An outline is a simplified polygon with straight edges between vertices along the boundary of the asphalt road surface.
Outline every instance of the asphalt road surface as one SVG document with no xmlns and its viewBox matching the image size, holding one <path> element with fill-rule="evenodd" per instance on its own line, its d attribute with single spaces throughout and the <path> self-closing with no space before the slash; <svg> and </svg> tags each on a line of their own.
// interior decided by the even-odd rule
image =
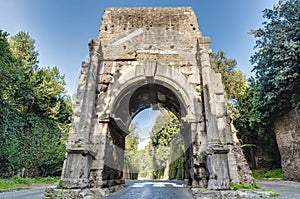
<svg viewBox="0 0 300 199">
<path fill-rule="evenodd" d="M 299 182 L 283 181 L 258 181 L 259 184 L 263 187 L 274 189 L 276 191 L 280 194 L 278 197 L 272 197 L 272 199 L 300 199 L 300 184 Z"/>
<path fill-rule="evenodd" d="M 112 194 L 109 196 L 103 198 L 107 199 L 190 199 L 194 198 L 192 196 L 185 187 L 186 183 L 185 181 L 173 181 L 153 180 L 130 180 L 125 182 L 128 186 L 127 188 L 118 192 Z"/>
<path fill-rule="evenodd" d="M 193 198 L 189 192 L 185 187 L 186 182 L 182 181 L 173 181 L 151 180 L 130 180 L 125 183 L 129 186 L 125 189 L 112 194 L 109 196 L 103 198 L 108 199 L 182 199 L 191 199 Z M 284 181 L 259 181 L 259 184 L 267 188 L 271 188 L 275 190 L 280 193 L 280 197 L 272 197 L 272 199 L 300 199 L 300 183 L 296 182 Z M 0 193 L 0 199 L 42 199 L 44 192 L 44 188 L 35 188 L 34 189 Z"/>
<path fill-rule="evenodd" d="M 0 199 L 42 199 L 43 197 L 45 188 L 35 188 L 37 189 L 19 190 L 21 191 L 6 192 L 0 193 Z"/>
</svg>

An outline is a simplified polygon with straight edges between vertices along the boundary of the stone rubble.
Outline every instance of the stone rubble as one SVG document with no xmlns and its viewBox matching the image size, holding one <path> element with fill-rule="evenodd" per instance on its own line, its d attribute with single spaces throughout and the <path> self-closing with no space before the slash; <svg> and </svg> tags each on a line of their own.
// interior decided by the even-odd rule
<svg viewBox="0 0 300 199">
<path fill-rule="evenodd" d="M 191 191 L 195 199 L 237 199 L 246 198 L 250 199 L 259 198 L 268 198 L 272 197 L 272 192 L 270 191 L 250 190 L 245 189 L 235 190 L 237 191 L 229 190 L 225 190 L 221 191 L 215 190 L 205 190 L 205 191 L 197 189 L 198 188 L 192 188 Z"/>
</svg>

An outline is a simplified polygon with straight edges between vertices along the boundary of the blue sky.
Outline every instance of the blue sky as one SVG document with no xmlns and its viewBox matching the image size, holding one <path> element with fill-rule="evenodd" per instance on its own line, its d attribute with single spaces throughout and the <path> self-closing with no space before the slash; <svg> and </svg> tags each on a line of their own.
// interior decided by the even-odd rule
<svg viewBox="0 0 300 199">
<path fill-rule="evenodd" d="M 36 47 L 40 54 L 39 58 L 41 67 L 46 66 L 57 66 L 62 74 L 66 75 L 67 90 L 71 94 L 76 91 L 76 82 L 81 66 L 81 62 L 85 60 L 88 55 L 88 40 L 97 38 L 103 12 L 106 7 L 130 7 L 153 6 L 191 6 L 197 14 L 200 28 L 204 36 L 209 36 L 211 39 L 211 48 L 215 53 L 220 47 L 225 51 L 228 57 L 236 59 L 238 63 L 237 67 L 243 71 L 247 76 L 250 76 L 251 66 L 249 62 L 250 56 L 254 53 L 253 48 L 255 44 L 255 40 L 252 35 L 247 34 L 252 29 L 260 28 L 263 20 L 261 11 L 267 8 L 272 8 L 273 4 L 277 3 L 277 0 L 144 0 L 56 0 L 7 0 L 1 2 L 0 11 L 0 29 L 4 30 L 13 35 L 20 31 L 28 31 L 31 36 L 36 40 Z"/>
<path fill-rule="evenodd" d="M 132 123 L 136 124 L 136 126 L 135 133 L 139 136 L 140 140 L 139 141 L 138 148 L 139 150 L 144 148 L 147 145 L 150 140 L 150 132 L 151 132 L 157 116 L 161 113 L 160 112 L 159 110 L 151 110 L 151 108 L 150 108 L 143 110 L 136 115 L 133 120 Z"/>
</svg>

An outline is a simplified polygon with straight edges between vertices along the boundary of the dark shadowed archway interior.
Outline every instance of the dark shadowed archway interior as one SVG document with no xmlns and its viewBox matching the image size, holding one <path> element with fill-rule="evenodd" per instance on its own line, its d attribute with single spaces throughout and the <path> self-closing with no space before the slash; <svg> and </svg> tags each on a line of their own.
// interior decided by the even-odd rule
<svg viewBox="0 0 300 199">
<path fill-rule="evenodd" d="M 181 106 L 179 99 L 176 94 L 166 87 L 162 85 L 152 83 L 143 85 L 130 92 L 130 96 L 127 109 L 130 113 L 126 116 L 131 118 L 121 118 L 125 121 L 130 121 L 140 112 L 146 109 L 159 110 L 163 110 L 171 112 L 171 114 L 176 116 L 176 120 L 178 121 L 180 131 L 175 139 L 179 140 L 179 136 L 183 138 L 185 153 L 183 156 L 187 159 L 191 157 L 192 152 L 190 146 L 191 142 L 191 138 L 189 129 L 184 127 L 181 123 L 181 117 L 186 114 L 185 110 Z M 105 167 L 106 179 L 112 181 L 116 180 L 120 180 L 123 178 L 124 164 L 125 138 L 129 132 L 129 125 L 126 125 L 127 129 L 118 125 L 119 122 L 111 121 L 109 126 L 109 130 L 111 133 L 112 145 L 109 146 L 110 150 L 107 150 L 106 161 Z M 189 174 L 188 170 L 192 166 L 187 164 L 189 161 L 184 160 L 185 164 L 184 169 L 186 169 L 185 173 L 183 178 L 189 178 Z M 126 105 L 126 101 L 118 103 L 121 107 L 120 108 L 124 109 L 124 102 Z M 115 110 L 119 109 L 115 106 Z M 173 148 L 170 150 L 175 150 L 173 145 Z M 172 155 L 172 151 L 170 151 L 171 157 Z"/>
<path fill-rule="evenodd" d="M 139 112 L 145 109 L 150 107 L 155 110 L 159 109 L 160 106 L 169 110 L 179 118 L 182 116 L 180 104 L 178 99 L 172 91 L 165 87 L 161 85 L 155 84 L 147 84 L 143 86 L 142 86 L 135 90 L 130 99 L 129 104 L 129 110 L 131 114 L 131 118 L 132 118 Z"/>
</svg>

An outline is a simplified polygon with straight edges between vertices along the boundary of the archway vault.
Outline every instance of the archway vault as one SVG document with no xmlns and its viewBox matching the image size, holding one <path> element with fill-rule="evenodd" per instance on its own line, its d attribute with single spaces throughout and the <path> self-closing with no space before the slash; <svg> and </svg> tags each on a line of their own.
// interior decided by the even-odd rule
<svg viewBox="0 0 300 199">
<path fill-rule="evenodd" d="M 80 194 L 91 194 L 103 195 L 103 191 L 115 187 L 123 187 L 122 171 L 124 160 L 124 147 L 127 130 L 133 116 L 146 107 L 162 105 L 171 110 L 181 121 L 181 131 L 185 136 L 186 163 L 185 165 L 186 177 L 192 187 L 204 187 L 210 189 L 228 189 L 230 181 L 241 182 L 243 173 L 239 173 L 235 154 L 232 149 L 236 146 L 233 141 L 225 104 L 221 76 L 213 71 L 210 64 L 210 38 L 203 37 L 198 27 L 198 21 L 191 7 L 175 7 L 173 8 L 109 8 L 105 10 L 98 40 L 89 40 L 89 57 L 82 64 L 72 122 L 72 128 L 69 136 L 66 159 L 64 165 L 60 185 L 69 198 L 78 198 Z M 52 194 L 59 193 L 52 190 Z M 242 169 L 247 172 L 247 168 Z"/>
<path fill-rule="evenodd" d="M 135 117 L 139 112 L 147 108 L 151 108 L 154 110 L 159 110 L 160 107 L 166 108 L 172 112 L 180 119 L 182 114 L 180 103 L 177 98 L 170 90 L 165 87 L 158 84 L 146 84 L 146 85 L 139 87 L 134 93 L 131 97 L 129 103 L 129 112 L 131 116 L 131 118 Z"/>
<path fill-rule="evenodd" d="M 154 61 L 156 73 L 146 75 L 144 70 L 140 70 L 148 67 L 152 62 L 147 61 L 144 66 L 130 66 L 125 69 L 120 77 L 116 80 L 110 89 L 113 94 L 109 109 L 110 117 L 114 119 L 120 123 L 120 126 L 127 128 L 130 123 L 132 118 L 140 111 L 146 108 L 151 107 L 155 109 L 159 104 L 173 112 L 177 116 L 179 120 L 198 122 L 201 120 L 201 104 L 197 103 L 199 97 L 192 87 L 187 82 L 185 77 L 173 67 L 162 65 L 157 61 Z M 168 72 L 172 70 L 172 73 Z"/>
</svg>

